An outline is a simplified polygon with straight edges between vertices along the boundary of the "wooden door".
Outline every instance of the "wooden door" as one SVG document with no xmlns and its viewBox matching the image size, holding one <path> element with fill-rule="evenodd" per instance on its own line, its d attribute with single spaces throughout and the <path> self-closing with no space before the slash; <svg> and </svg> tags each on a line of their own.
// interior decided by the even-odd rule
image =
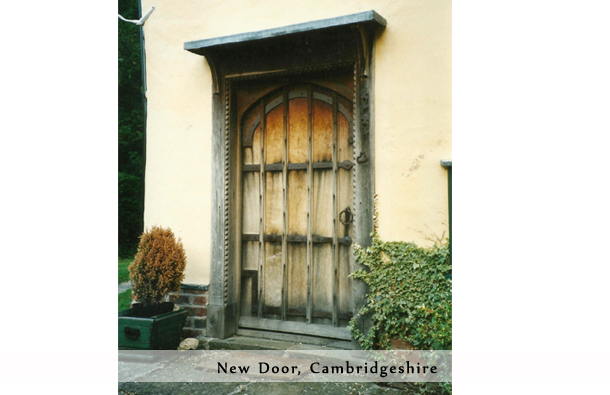
<svg viewBox="0 0 610 395">
<path fill-rule="evenodd" d="M 305 330 L 320 325 L 345 327 L 352 315 L 351 261 L 353 181 L 353 155 L 351 76 L 346 76 L 343 84 L 332 84 L 326 81 L 290 85 L 275 89 L 244 109 L 240 117 L 242 160 L 242 229 L 240 326 L 269 329 L 269 320 L 275 320 L 271 328 L 299 328 L 300 333 L 317 332 Z M 248 91 L 251 98 L 258 91 L 269 91 L 273 88 L 259 86 Z"/>
</svg>

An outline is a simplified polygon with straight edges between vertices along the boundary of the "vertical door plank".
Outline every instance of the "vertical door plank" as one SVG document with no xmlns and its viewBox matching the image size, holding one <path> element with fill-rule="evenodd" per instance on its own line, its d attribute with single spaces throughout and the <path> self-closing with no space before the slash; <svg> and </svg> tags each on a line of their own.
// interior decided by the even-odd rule
<svg viewBox="0 0 610 395">
<path fill-rule="evenodd" d="M 263 286 L 264 282 L 265 245 L 264 237 L 265 227 L 265 192 L 266 188 L 265 161 L 265 104 L 263 100 L 260 109 L 260 117 L 261 121 L 260 128 L 260 152 L 259 191 L 259 205 L 260 209 L 259 214 L 259 256 L 258 279 L 258 307 L 257 314 L 259 318 L 262 318 L 263 308 L 264 302 L 263 298 L 264 292 Z"/>
<path fill-rule="evenodd" d="M 267 312 L 273 316 L 269 318 L 278 318 L 282 297 L 282 242 L 267 242 L 265 249 L 264 276 L 264 309 L 263 313 Z M 282 208 L 283 202 L 283 173 L 276 171 L 267 171 L 266 176 L 265 205 L 265 234 L 281 235 L 283 228 Z M 265 127 L 265 142 L 266 164 L 281 164 L 282 160 L 284 143 L 283 134 L 283 105 L 279 105 L 266 114 Z"/>
<path fill-rule="evenodd" d="M 270 318 L 279 319 L 279 310 L 281 307 L 281 280 L 282 270 L 281 266 L 282 244 L 281 242 L 265 242 L 265 249 L 264 280 L 264 295 L 263 318 Z"/>
<path fill-rule="evenodd" d="M 265 233 L 278 235 L 282 233 L 283 225 L 282 213 L 283 197 L 283 172 L 275 171 L 266 171 L 265 218 Z M 280 105 L 269 112 L 266 117 L 265 123 L 266 147 L 265 145 L 266 156 L 266 160 L 265 164 L 282 164 L 284 146 L 283 127 L 283 106 Z"/>
<path fill-rule="evenodd" d="M 255 234 L 259 232 L 259 214 L 260 210 L 259 203 L 259 176 L 258 172 L 242 172 L 243 184 L 242 213 L 242 233 L 246 233 Z M 260 140 L 260 127 L 257 127 L 253 136 L 258 140 L 254 140 L 253 147 L 244 147 L 244 164 L 257 164 L 260 159 Z"/>
<path fill-rule="evenodd" d="M 339 246 L 338 276 L 339 280 L 339 312 L 350 314 L 353 310 L 352 278 L 349 276 L 353 270 L 351 263 L 351 246 L 340 245 Z M 353 184 L 352 176 L 353 168 L 349 170 L 339 168 L 338 173 L 338 208 L 339 212 L 350 206 L 354 212 L 352 205 L 353 199 Z M 339 113 L 337 148 L 338 146 L 338 161 L 354 161 L 353 145 L 349 143 L 350 126 L 345 118 Z M 353 239 L 353 229 L 352 225 L 344 225 L 338 221 L 338 237 L 344 237 L 348 236 Z M 341 326 L 347 323 L 340 323 Z"/>
<path fill-rule="evenodd" d="M 288 243 L 288 314 L 293 313 L 305 317 L 308 303 L 307 294 L 308 287 L 307 278 L 307 256 L 308 248 L 306 243 Z M 294 98 L 289 101 L 288 114 L 288 128 L 289 132 L 288 147 L 288 163 L 306 163 L 308 155 L 307 143 L 308 139 L 308 102 L 306 98 Z M 308 223 L 307 216 L 308 205 L 307 196 L 307 185 L 308 175 L 306 170 L 291 170 L 288 175 L 289 179 L 288 188 L 288 216 L 289 220 L 287 224 L 288 234 L 306 236 Z M 292 316 L 290 320 L 297 320 L 302 319 Z"/>
<path fill-rule="evenodd" d="M 253 304 L 252 295 L 252 287 L 255 286 L 252 282 L 253 281 L 252 277 L 241 277 L 241 287 L 240 285 L 241 292 L 241 297 L 240 316 L 252 316 L 252 302 Z"/>
<path fill-rule="evenodd" d="M 312 272 L 313 288 L 314 323 L 323 324 L 331 324 L 333 277 L 332 273 L 333 261 L 332 244 L 328 243 L 314 244 L 312 249 L 314 264 Z M 317 169 L 313 171 L 313 188 L 312 197 L 313 201 L 311 214 L 312 218 L 312 232 L 314 236 L 332 237 L 333 227 L 333 207 L 332 168 L 330 169 Z M 320 100 L 313 100 L 313 125 L 312 129 L 313 141 L 313 162 L 332 162 L 332 105 Z"/>
<path fill-rule="evenodd" d="M 287 317 L 287 254 L 288 256 L 287 245 L 288 217 L 287 218 L 288 204 L 288 151 L 288 124 L 287 120 L 288 116 L 288 90 L 285 90 L 283 94 L 284 96 L 282 110 L 283 108 L 283 123 L 282 127 L 283 131 L 282 158 L 283 167 L 282 174 L 283 183 L 282 190 L 283 194 L 282 211 L 282 218 L 283 222 L 282 231 L 282 259 L 281 306 L 281 319 L 286 321 Z"/>
<path fill-rule="evenodd" d="M 271 110 L 266 115 L 265 127 L 266 141 L 266 164 L 279 164 L 282 162 L 283 152 L 283 105 L 279 105 Z"/>
<path fill-rule="evenodd" d="M 259 231 L 259 217 L 260 213 L 259 200 L 260 189 L 258 172 L 242 172 L 242 179 L 243 184 L 242 191 L 242 233 L 251 234 L 257 234 Z M 258 263 L 259 245 L 257 241 L 242 241 L 241 270 L 258 270 Z M 247 316 L 251 316 L 253 308 L 252 290 L 258 288 L 258 283 L 253 284 L 254 279 L 251 277 L 243 277 L 241 280 L 241 314 Z M 255 130 L 253 137 L 253 146 L 243 147 L 243 164 L 258 164 L 260 160 L 260 125 Z"/>
<path fill-rule="evenodd" d="M 338 98 L 336 93 L 333 93 L 332 116 L 332 155 L 333 167 L 332 171 L 333 205 L 333 226 L 332 235 L 333 239 L 332 246 L 333 251 L 332 272 L 332 326 L 338 326 L 339 308 L 339 300 L 340 294 L 338 273 L 339 263 L 338 227 L 338 219 L 339 211 L 338 206 L 339 202 L 338 197 L 338 155 L 337 151 L 338 129 Z"/>
<path fill-rule="evenodd" d="M 312 211 L 312 183 L 313 169 L 312 156 L 313 158 L 312 130 L 313 98 L 311 85 L 308 86 L 307 103 L 307 112 L 308 116 L 307 123 L 307 199 L 307 312 L 306 323 L 312 323 L 313 304 L 312 273 L 313 262 L 312 241 L 312 224 L 313 216 L 311 215 Z"/>
<path fill-rule="evenodd" d="M 313 162 L 332 162 L 332 141 L 333 136 L 332 123 L 332 106 L 324 101 L 318 100 L 313 100 Z M 316 172 L 321 172 L 319 168 Z M 330 171 L 327 172 L 330 176 Z"/>
</svg>

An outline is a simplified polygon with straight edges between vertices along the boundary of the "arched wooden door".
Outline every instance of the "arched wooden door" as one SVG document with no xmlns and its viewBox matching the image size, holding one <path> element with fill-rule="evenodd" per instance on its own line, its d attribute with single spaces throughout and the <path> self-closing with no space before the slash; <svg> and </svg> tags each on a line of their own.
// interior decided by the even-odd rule
<svg viewBox="0 0 610 395">
<path fill-rule="evenodd" d="M 325 335 L 317 325 L 345 327 L 353 313 L 353 298 L 350 274 L 352 269 L 353 156 L 352 99 L 349 94 L 353 86 L 313 81 L 277 88 L 244 109 L 240 117 L 242 172 L 242 229 L 240 326 L 254 328 Z M 331 89 L 335 85 L 346 89 Z"/>
</svg>

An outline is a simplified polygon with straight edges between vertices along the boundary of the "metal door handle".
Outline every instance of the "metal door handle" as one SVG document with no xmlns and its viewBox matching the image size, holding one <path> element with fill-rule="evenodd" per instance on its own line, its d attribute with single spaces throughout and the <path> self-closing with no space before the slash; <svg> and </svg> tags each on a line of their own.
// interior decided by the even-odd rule
<svg viewBox="0 0 610 395">
<path fill-rule="evenodd" d="M 339 217 L 340 222 L 344 225 L 348 225 L 353 222 L 353 215 L 350 208 L 348 207 L 344 210 L 340 212 Z M 345 212 L 345 222 L 342 217 Z"/>
</svg>

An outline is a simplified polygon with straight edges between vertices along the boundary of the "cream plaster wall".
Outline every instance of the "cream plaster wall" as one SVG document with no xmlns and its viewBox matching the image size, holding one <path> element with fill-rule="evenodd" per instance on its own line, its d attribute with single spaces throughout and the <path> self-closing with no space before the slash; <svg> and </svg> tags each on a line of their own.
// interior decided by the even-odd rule
<svg viewBox="0 0 610 395">
<path fill-rule="evenodd" d="M 430 246 L 430 239 L 448 235 L 447 206 L 447 173 L 440 165 L 440 159 L 451 159 L 451 4 L 450 0 L 372 1 L 345 0 L 338 2 L 316 0 L 300 1 L 259 0 L 255 1 L 220 0 L 142 0 L 144 13 L 153 5 L 156 9 L 145 24 L 148 101 L 145 226 L 157 225 L 170 226 L 183 241 L 188 259 L 185 283 L 209 284 L 210 253 L 212 85 L 210 73 L 204 58 L 183 50 L 184 42 L 253 31 L 351 14 L 374 9 L 388 21 L 388 26 L 377 39 L 375 61 L 374 123 L 375 143 L 375 190 L 378 195 L 380 234 L 384 240 L 406 240 Z"/>
</svg>

